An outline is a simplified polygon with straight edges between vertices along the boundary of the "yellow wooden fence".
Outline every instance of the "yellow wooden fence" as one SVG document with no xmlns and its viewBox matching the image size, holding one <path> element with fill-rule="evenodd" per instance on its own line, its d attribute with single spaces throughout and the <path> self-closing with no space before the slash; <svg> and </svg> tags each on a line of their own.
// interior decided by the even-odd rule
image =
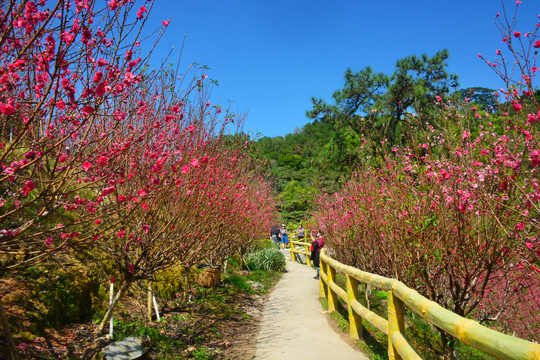
<svg viewBox="0 0 540 360">
<path fill-rule="evenodd" d="M 302 231 L 304 234 L 304 239 L 301 241 L 293 241 L 289 239 L 291 259 L 296 259 L 295 254 L 300 254 L 306 256 L 306 264 L 309 265 L 311 260 L 311 250 L 310 252 L 311 244 L 311 238 L 310 234 L 314 231 L 317 231 L 314 229 L 305 229 Z M 293 233 L 292 239 L 301 232 L 297 231 Z"/>
<path fill-rule="evenodd" d="M 396 279 L 387 278 L 360 270 L 343 264 L 329 257 L 323 248 L 320 257 L 320 294 L 328 299 L 329 312 L 336 310 L 340 299 L 347 304 L 350 324 L 350 336 L 354 338 L 362 338 L 362 319 L 367 321 L 388 337 L 388 351 L 389 359 L 422 359 L 407 341 L 405 337 L 404 317 L 406 313 L 405 306 L 413 312 L 421 316 L 429 323 L 441 329 L 467 345 L 501 359 L 540 360 L 540 345 L 518 338 L 506 335 L 481 325 L 476 321 L 459 316 L 424 297 L 414 290 L 409 288 Z M 382 318 L 359 303 L 358 282 L 389 292 L 388 309 L 388 319 Z M 293 260 L 295 253 L 307 253 L 309 266 L 309 244 L 301 242 L 291 242 L 291 254 Z M 340 273 L 346 276 L 346 289 L 342 289 L 336 282 L 336 273 Z M 297 247 L 302 247 L 306 250 L 298 250 Z"/>
<path fill-rule="evenodd" d="M 310 264 L 311 256 L 310 248 L 311 244 L 310 240 L 306 237 L 301 241 L 295 241 L 291 239 L 289 239 L 291 258 L 292 260 L 296 259 L 296 258 L 295 254 L 298 254 L 305 255 L 307 260 L 306 264 L 308 265 Z M 304 233 L 308 233 L 307 229 Z M 294 233 L 298 235 L 298 232 Z"/>
</svg>

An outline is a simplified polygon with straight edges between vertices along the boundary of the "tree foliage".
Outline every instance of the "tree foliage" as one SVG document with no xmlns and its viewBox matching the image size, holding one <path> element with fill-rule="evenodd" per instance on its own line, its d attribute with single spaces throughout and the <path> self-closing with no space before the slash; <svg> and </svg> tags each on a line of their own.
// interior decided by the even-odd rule
<svg viewBox="0 0 540 360">
<path fill-rule="evenodd" d="M 258 175 L 259 165 L 249 155 L 249 139 L 243 134 L 226 135 L 240 128 L 234 114 L 209 102 L 210 82 L 203 68 L 192 67 L 186 74 L 167 67 L 152 69 L 139 46 L 145 43 L 141 34 L 153 2 L 109 1 L 99 10 L 93 1 L 26 1 L 11 0 L 0 5 L 0 241 L 1 269 L 27 268 L 37 263 L 53 266 L 72 263 L 95 264 L 108 273 L 103 282 L 118 280 L 122 285 L 97 331 L 102 330 L 120 296 L 137 280 L 151 280 L 174 265 L 188 268 L 205 260 L 220 264 L 235 251 L 245 248 L 266 232 L 274 206 L 269 194 L 269 185 Z M 169 23 L 163 20 L 163 26 L 155 32 L 158 40 Z"/>
</svg>

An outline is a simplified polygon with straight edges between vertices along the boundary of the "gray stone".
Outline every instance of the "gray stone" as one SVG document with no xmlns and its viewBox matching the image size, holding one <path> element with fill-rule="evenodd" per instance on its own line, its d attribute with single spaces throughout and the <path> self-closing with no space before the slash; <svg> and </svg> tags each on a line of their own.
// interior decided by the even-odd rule
<svg viewBox="0 0 540 360">
<path fill-rule="evenodd" d="M 247 283 L 251 286 L 253 290 L 258 291 L 264 289 L 264 285 L 258 282 L 251 281 L 247 281 Z"/>
<path fill-rule="evenodd" d="M 137 359 L 143 356 L 146 352 L 145 343 L 147 346 L 148 339 L 144 338 L 140 338 L 131 336 L 121 341 L 113 343 L 109 345 L 102 350 L 105 360 L 132 360 Z"/>
<path fill-rule="evenodd" d="M 256 307 L 246 307 L 245 309 L 244 307 L 244 312 L 252 318 L 257 318 L 261 315 L 261 311 Z"/>
<path fill-rule="evenodd" d="M 253 295 L 252 298 L 255 304 L 258 305 L 263 305 L 264 301 L 263 297 L 259 295 Z"/>
</svg>

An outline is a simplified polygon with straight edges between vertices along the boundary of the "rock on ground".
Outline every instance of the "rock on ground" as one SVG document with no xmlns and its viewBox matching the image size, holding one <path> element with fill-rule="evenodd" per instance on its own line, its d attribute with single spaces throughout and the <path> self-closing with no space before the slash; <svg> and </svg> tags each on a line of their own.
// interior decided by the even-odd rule
<svg viewBox="0 0 540 360">
<path fill-rule="evenodd" d="M 147 339 L 143 339 L 136 337 L 131 336 L 121 341 L 116 342 L 109 345 L 104 348 L 102 351 L 105 360 L 133 360 L 139 358 L 146 353 L 146 349 L 144 344 L 147 343 Z"/>
<path fill-rule="evenodd" d="M 256 291 L 260 291 L 260 290 L 264 289 L 264 285 L 262 283 L 253 281 L 247 281 L 246 283 L 250 285 L 252 289 Z"/>
</svg>

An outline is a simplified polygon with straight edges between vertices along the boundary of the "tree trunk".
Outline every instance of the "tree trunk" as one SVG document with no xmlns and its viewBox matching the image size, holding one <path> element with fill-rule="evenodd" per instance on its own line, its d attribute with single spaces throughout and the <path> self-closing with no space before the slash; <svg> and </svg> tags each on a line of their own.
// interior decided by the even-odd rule
<svg viewBox="0 0 540 360">
<path fill-rule="evenodd" d="M 109 307 L 109 308 L 105 314 L 104 317 L 96 330 L 96 334 L 102 334 L 113 312 L 113 310 L 118 301 L 121 297 L 124 294 L 131 284 L 131 282 L 124 279 L 122 285 L 114 298 L 112 303 Z"/>
<path fill-rule="evenodd" d="M 456 349 L 455 350 L 456 339 L 442 330 L 438 329 L 440 331 L 441 335 L 442 346 L 443 352 L 443 359 L 446 360 L 459 360 L 459 358 Z"/>
<path fill-rule="evenodd" d="M 15 345 L 14 340 L 12 336 L 4 309 L 4 306 L 2 301 L 2 297 L 0 295 L 0 319 L 4 329 L 5 334 L 10 350 L 11 356 L 13 360 L 19 360 L 17 349 Z"/>
</svg>

